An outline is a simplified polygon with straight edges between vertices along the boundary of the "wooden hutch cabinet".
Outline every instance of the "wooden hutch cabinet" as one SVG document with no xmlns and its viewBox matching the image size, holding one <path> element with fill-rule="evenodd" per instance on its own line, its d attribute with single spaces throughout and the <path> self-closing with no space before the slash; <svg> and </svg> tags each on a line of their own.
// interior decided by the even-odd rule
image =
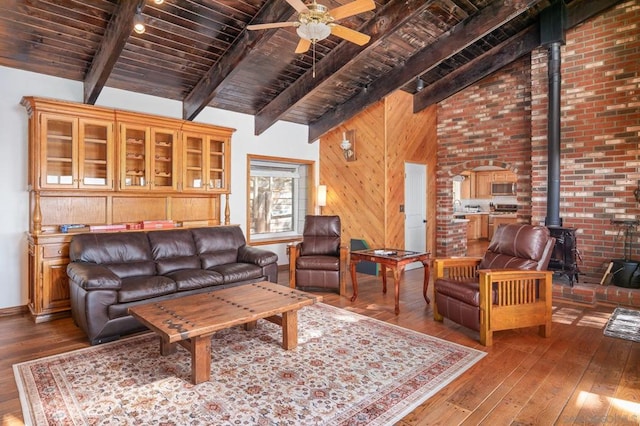
<svg viewBox="0 0 640 426">
<path fill-rule="evenodd" d="M 41 323 L 70 313 L 69 289 L 66 268 L 69 262 L 69 244 L 75 232 L 84 232 L 92 225 L 133 224 L 146 220 L 172 220 L 182 226 L 215 226 L 221 224 L 222 197 L 225 198 L 224 223 L 229 224 L 230 146 L 233 129 L 138 113 L 35 97 L 23 97 L 22 103 L 29 115 L 29 132 L 28 181 L 30 217 L 28 239 L 28 266 L 29 308 L 35 321 Z M 62 224 L 82 224 L 87 226 L 81 231 L 60 232 Z"/>
</svg>

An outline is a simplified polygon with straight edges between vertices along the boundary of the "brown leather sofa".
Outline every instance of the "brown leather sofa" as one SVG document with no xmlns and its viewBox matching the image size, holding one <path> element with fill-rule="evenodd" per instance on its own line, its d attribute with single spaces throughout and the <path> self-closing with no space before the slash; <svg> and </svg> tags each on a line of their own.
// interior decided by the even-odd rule
<svg viewBox="0 0 640 426">
<path fill-rule="evenodd" d="M 481 344 L 491 346 L 494 331 L 540 325 L 540 334 L 545 337 L 549 336 L 551 327 L 552 273 L 546 270 L 552 254 L 555 241 L 546 227 L 523 224 L 507 224 L 498 227 L 483 258 L 451 258 L 435 260 L 434 293 L 434 320 L 441 321 L 445 317 L 468 328 L 479 331 Z"/>
<path fill-rule="evenodd" d="M 288 248 L 289 258 L 289 269 L 290 287 L 306 290 L 336 290 L 340 295 L 344 295 L 346 291 L 345 277 L 347 250 L 341 243 L 341 222 L 339 216 L 324 216 L 306 215 L 303 233 L 303 241 L 291 244 Z"/>
<path fill-rule="evenodd" d="M 277 255 L 269 251 L 247 246 L 243 231 L 237 226 L 221 226 L 217 227 L 152 231 L 146 232 L 89 233 L 75 235 L 70 242 L 70 263 L 66 269 L 69 278 L 72 315 L 75 322 L 87 335 L 92 345 L 118 339 L 122 335 L 143 330 L 144 326 L 127 313 L 129 307 L 145 303 L 265 280 L 277 283 Z"/>
</svg>

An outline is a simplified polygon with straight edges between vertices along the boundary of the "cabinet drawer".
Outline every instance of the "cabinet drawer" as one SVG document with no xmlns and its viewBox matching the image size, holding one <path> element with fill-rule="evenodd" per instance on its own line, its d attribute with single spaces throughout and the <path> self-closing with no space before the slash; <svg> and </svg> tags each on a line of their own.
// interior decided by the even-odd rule
<svg viewBox="0 0 640 426">
<path fill-rule="evenodd" d="M 56 244 L 54 245 L 47 245 L 43 246 L 43 258 L 51 258 L 68 257 L 69 253 L 69 244 Z"/>
</svg>

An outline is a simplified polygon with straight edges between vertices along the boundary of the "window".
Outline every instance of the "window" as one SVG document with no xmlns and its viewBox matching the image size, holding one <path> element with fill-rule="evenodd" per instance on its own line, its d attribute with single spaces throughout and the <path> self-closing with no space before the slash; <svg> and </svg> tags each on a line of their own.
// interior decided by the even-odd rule
<svg viewBox="0 0 640 426">
<path fill-rule="evenodd" d="M 257 156 L 248 156 L 250 174 L 248 182 L 248 217 L 249 241 L 254 243 L 267 241 L 293 239 L 301 235 L 304 224 L 304 218 L 308 210 L 309 190 L 309 178 L 313 176 L 311 170 L 314 163 L 297 160 Z"/>
</svg>

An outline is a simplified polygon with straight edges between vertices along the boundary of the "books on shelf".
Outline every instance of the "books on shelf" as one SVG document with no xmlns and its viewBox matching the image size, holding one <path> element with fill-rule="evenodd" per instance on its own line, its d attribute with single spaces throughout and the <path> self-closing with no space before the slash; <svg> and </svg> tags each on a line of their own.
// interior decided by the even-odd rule
<svg viewBox="0 0 640 426">
<path fill-rule="evenodd" d="M 107 224 L 105 225 L 90 225 L 90 230 L 91 232 L 102 231 L 113 231 L 126 230 L 127 228 L 126 224 Z"/>
<path fill-rule="evenodd" d="M 154 221 L 142 221 L 142 228 L 145 229 L 160 229 L 175 228 L 176 226 L 175 222 L 172 220 L 156 220 Z"/>
</svg>

